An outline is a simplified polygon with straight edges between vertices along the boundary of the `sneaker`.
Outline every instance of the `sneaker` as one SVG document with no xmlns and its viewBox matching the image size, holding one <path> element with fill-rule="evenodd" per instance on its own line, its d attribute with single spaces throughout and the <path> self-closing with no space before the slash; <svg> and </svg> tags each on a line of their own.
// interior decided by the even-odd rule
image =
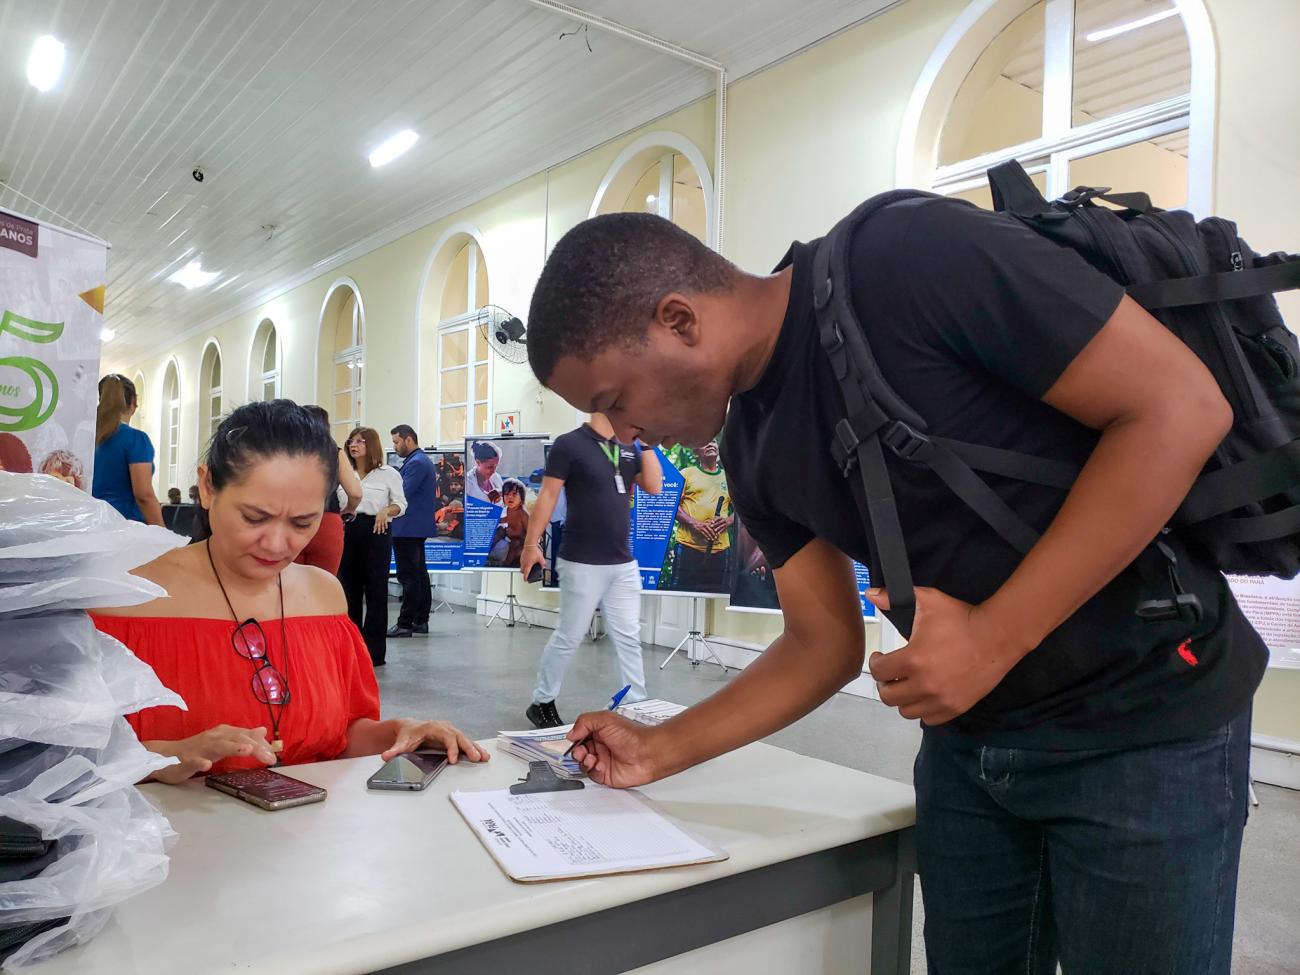
<svg viewBox="0 0 1300 975">
<path fill-rule="evenodd" d="M 412 632 L 417 635 L 428 635 L 429 631 L 427 623 L 423 624 L 417 624 L 412 627 Z"/>
<path fill-rule="evenodd" d="M 413 630 L 396 624 L 387 631 L 386 636 L 389 638 L 408 638 L 412 636 Z"/>
<path fill-rule="evenodd" d="M 565 723 L 562 719 L 553 701 L 549 702 L 534 703 L 529 706 L 525 713 L 526 717 L 535 727 L 542 729 L 560 726 Z"/>
</svg>

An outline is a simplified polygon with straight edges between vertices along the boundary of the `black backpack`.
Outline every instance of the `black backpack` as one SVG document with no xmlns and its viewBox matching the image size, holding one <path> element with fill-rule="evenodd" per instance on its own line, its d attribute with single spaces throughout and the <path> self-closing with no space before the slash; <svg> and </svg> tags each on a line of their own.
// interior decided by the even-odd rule
<svg viewBox="0 0 1300 975">
<path fill-rule="evenodd" d="M 1162 211 L 1143 193 L 1111 194 L 1108 188 L 1079 187 L 1053 203 L 1045 200 L 1020 165 L 1011 160 L 988 171 L 995 207 L 1008 220 L 1017 220 L 1053 242 L 1077 251 L 1089 264 L 1111 277 L 1196 353 L 1214 375 L 1234 411 L 1234 422 L 1167 528 L 1194 540 L 1223 572 L 1291 578 L 1300 572 L 1300 347 L 1282 319 L 1272 293 L 1300 286 L 1300 255 L 1257 255 L 1238 235 L 1235 223 L 1218 217 L 1198 221 L 1186 211 Z M 878 564 L 891 597 L 891 617 L 903 633 L 910 634 L 914 605 L 912 575 L 885 458 L 886 450 L 907 462 L 926 466 L 1006 541 L 1024 555 L 1039 535 L 980 478 L 980 471 L 1068 491 L 1080 470 L 1077 466 L 997 448 L 927 436 L 925 424 L 883 377 L 854 312 L 848 285 L 850 242 L 870 216 L 885 207 L 915 205 L 935 195 L 902 189 L 871 198 L 834 226 L 816 249 L 813 266 L 814 306 L 821 340 L 839 383 L 847 416 L 838 423 L 830 450 L 845 475 L 859 475 Z M 1145 620 L 1200 619 L 1201 601 L 1180 584 L 1173 550 L 1158 538 L 1146 550 L 1165 562 L 1171 597 L 1141 603 L 1134 611 Z"/>
</svg>

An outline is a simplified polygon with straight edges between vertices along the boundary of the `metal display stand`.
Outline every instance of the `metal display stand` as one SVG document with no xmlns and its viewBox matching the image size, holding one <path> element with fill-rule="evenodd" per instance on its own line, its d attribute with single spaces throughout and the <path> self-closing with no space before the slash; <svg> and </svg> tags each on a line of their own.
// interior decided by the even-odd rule
<svg viewBox="0 0 1300 975">
<path fill-rule="evenodd" d="M 430 578 L 430 582 L 432 593 L 436 597 L 436 601 L 430 611 L 430 615 L 436 614 L 441 609 L 446 608 L 450 613 L 454 614 L 454 608 L 446 599 L 440 591 L 438 585 L 434 580 L 435 577 L 445 573 L 444 570 L 435 571 L 427 570 Z M 448 570 L 458 572 L 460 570 Z"/>
<path fill-rule="evenodd" d="M 485 625 L 485 629 L 490 627 L 505 611 L 508 616 L 507 627 L 515 627 L 517 620 L 522 620 L 531 629 L 533 624 L 526 611 L 515 593 L 515 577 L 519 574 L 517 569 L 507 569 L 505 570 L 479 570 L 485 573 L 492 571 L 505 571 L 509 573 L 509 587 L 508 594 Z"/>
<path fill-rule="evenodd" d="M 697 668 L 703 659 L 699 652 L 702 648 L 712 661 L 722 668 L 724 674 L 729 672 L 728 668 L 705 638 L 700 628 L 698 619 L 701 597 L 691 597 L 691 621 L 687 634 L 678 644 L 659 668 L 662 672 L 682 648 L 687 648 L 688 658 L 692 666 Z"/>
</svg>

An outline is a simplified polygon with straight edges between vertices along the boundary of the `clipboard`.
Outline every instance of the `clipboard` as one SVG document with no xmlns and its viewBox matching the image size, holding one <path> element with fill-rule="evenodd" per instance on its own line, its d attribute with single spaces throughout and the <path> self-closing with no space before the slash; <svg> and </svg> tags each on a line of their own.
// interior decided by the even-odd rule
<svg viewBox="0 0 1300 975">
<path fill-rule="evenodd" d="M 480 842 L 510 879 L 521 884 L 583 879 L 726 861 L 729 854 L 710 845 L 661 813 L 647 797 L 635 790 L 619 790 L 587 782 L 587 788 L 572 789 L 575 784 L 552 776 L 548 767 L 546 773 L 561 789 L 547 789 L 530 774 L 528 791 L 496 790 L 481 792 L 453 792 L 449 797 Z"/>
</svg>

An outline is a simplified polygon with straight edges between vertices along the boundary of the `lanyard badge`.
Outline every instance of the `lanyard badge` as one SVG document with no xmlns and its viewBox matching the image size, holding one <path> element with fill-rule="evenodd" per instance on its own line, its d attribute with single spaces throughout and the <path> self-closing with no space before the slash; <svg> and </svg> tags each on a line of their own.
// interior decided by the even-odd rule
<svg viewBox="0 0 1300 975">
<path fill-rule="evenodd" d="M 618 494 L 627 494 L 625 481 L 619 468 L 621 450 L 618 444 L 600 443 L 601 450 L 610 461 L 614 471 L 614 483 Z"/>
</svg>

